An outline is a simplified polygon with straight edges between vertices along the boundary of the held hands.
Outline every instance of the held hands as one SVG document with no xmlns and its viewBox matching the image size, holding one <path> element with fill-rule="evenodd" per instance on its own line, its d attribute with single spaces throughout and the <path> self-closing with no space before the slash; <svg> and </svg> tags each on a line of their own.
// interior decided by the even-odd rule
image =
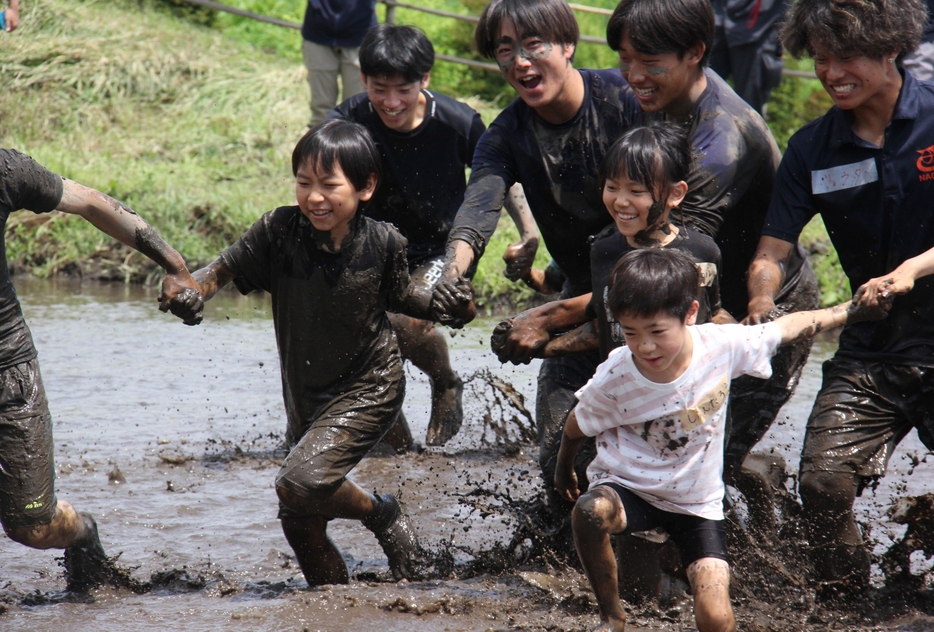
<svg viewBox="0 0 934 632">
<path fill-rule="evenodd" d="M 514 364 L 529 364 L 533 358 L 541 357 L 542 351 L 550 340 L 550 334 L 540 326 L 531 309 L 511 318 L 504 320 L 495 327 L 491 339 L 491 348 L 501 362 L 510 362 Z"/>
<path fill-rule="evenodd" d="M 847 323 L 851 324 L 865 321 L 878 321 L 883 319 L 887 316 L 896 295 L 910 292 L 914 285 L 914 279 L 894 273 L 883 277 L 878 277 L 870 280 L 858 288 L 847 311 Z"/>
<path fill-rule="evenodd" d="M 183 274 L 168 274 L 163 281 L 162 289 L 158 297 L 160 311 L 165 312 L 171 311 L 171 313 L 183 320 L 184 324 L 192 326 L 197 325 L 202 322 L 204 303 L 200 286 L 187 272 Z"/>
<path fill-rule="evenodd" d="M 532 237 L 532 238 L 509 245 L 504 253 L 502 258 L 506 264 L 506 268 L 504 274 L 506 278 L 512 281 L 525 280 L 531 276 L 531 270 L 539 245 L 539 237 Z"/>
<path fill-rule="evenodd" d="M 433 320 L 453 328 L 461 328 L 476 317 L 476 305 L 474 301 L 474 290 L 470 281 L 465 276 L 457 276 L 449 279 L 446 274 L 435 286 L 431 297 L 430 308 Z"/>
<path fill-rule="evenodd" d="M 742 323 L 746 325 L 758 325 L 773 321 L 784 314 L 781 310 L 777 309 L 773 299 L 766 297 L 757 297 L 750 300 L 748 308 L 748 313 Z"/>
</svg>

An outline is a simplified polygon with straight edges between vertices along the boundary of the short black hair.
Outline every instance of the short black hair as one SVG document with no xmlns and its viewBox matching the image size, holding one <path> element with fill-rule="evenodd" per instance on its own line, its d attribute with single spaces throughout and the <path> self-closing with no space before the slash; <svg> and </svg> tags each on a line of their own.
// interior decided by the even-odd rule
<svg viewBox="0 0 934 632">
<path fill-rule="evenodd" d="M 914 51 L 918 46 L 928 21 L 927 9 L 923 0 L 797 0 L 789 10 L 780 32 L 784 46 L 794 57 L 815 56 L 815 46 L 837 55 L 857 55 L 877 59 L 894 53 L 899 58 Z"/>
<path fill-rule="evenodd" d="M 487 58 L 495 58 L 501 28 L 504 22 L 511 21 L 515 26 L 518 35 L 522 39 L 530 35 L 536 35 L 549 43 L 576 46 L 580 37 L 579 27 L 576 18 L 565 0 L 492 0 L 483 10 L 475 31 L 475 44 L 480 54 Z"/>
<path fill-rule="evenodd" d="M 370 177 L 375 175 L 378 182 L 380 174 L 380 155 L 368 130 L 360 124 L 345 120 L 331 119 L 323 122 L 310 129 L 297 143 L 292 154 L 292 171 L 295 176 L 302 164 L 311 163 L 316 170 L 325 173 L 332 173 L 337 165 L 358 192 L 367 187 Z"/>
<path fill-rule="evenodd" d="M 615 51 L 619 51 L 623 36 L 627 36 L 635 50 L 642 54 L 653 54 L 676 53 L 680 61 L 686 52 L 701 42 L 706 46 L 700 62 L 701 67 L 706 66 L 712 49 L 715 29 L 715 19 L 710 0 L 621 0 L 607 23 L 607 44 Z"/>
<path fill-rule="evenodd" d="M 387 24 L 383 23 L 373 28 L 365 35 L 359 50 L 359 59 L 361 71 L 366 77 L 388 77 L 401 76 L 406 83 L 412 83 L 421 80 L 433 67 L 435 56 L 433 45 L 423 31 L 412 26 Z"/>
<path fill-rule="evenodd" d="M 605 186 L 606 181 L 625 174 L 627 178 L 642 185 L 652 192 L 654 202 L 667 200 L 672 185 L 686 180 L 691 168 L 692 152 L 686 131 L 681 127 L 662 122 L 652 122 L 645 125 L 632 128 L 612 144 L 600 165 L 598 175 L 601 188 Z"/>
<path fill-rule="evenodd" d="M 609 279 L 608 306 L 612 314 L 618 317 L 624 315 L 647 318 L 663 313 L 684 321 L 698 295 L 700 284 L 699 274 L 695 261 L 679 250 L 663 248 L 643 248 L 630 251 L 621 257 L 613 269 Z"/>
</svg>

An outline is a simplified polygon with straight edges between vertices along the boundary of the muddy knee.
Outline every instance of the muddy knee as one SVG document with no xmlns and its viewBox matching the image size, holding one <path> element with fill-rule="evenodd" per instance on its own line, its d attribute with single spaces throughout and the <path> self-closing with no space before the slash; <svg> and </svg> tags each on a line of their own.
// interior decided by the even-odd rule
<svg viewBox="0 0 934 632">
<path fill-rule="evenodd" d="M 806 513 L 815 516 L 837 516 L 851 511 L 856 496 L 857 482 L 857 476 L 848 473 L 826 472 L 802 472 L 800 482 L 800 494 Z"/>
<path fill-rule="evenodd" d="M 618 499 L 614 500 L 610 494 L 616 495 L 610 490 L 604 491 L 598 487 L 582 495 L 578 500 L 572 512 L 572 525 L 576 533 L 612 533 L 617 532 L 625 528 L 625 523 L 619 523 L 622 519 L 621 512 L 621 506 Z"/>
</svg>

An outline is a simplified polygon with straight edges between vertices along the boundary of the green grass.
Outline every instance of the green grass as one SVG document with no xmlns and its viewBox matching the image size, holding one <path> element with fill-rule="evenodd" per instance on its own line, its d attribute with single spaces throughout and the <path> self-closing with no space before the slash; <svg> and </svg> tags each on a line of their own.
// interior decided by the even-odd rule
<svg viewBox="0 0 934 632">
<path fill-rule="evenodd" d="M 12 35 L 0 35 L 0 145 L 20 149 L 58 173 L 122 199 L 148 219 L 195 267 L 208 263 L 266 210 L 295 201 L 289 159 L 293 145 L 304 131 L 308 115 L 308 93 L 300 53 L 300 32 L 178 5 L 182 0 L 34 0 L 24 5 L 22 27 Z M 44 217 L 19 212 L 8 221 L 7 254 L 12 269 L 45 276 L 66 272 L 119 280 L 153 282 L 160 276 L 148 259 L 118 244 L 78 218 L 55 213 Z M 431 86 L 468 101 L 489 122 L 514 95 L 496 74 L 438 61 Z M 501 253 L 518 235 L 505 215 L 474 280 L 483 305 L 511 296 L 520 302 L 533 297 L 528 289 L 503 278 Z M 769 114 L 781 142 L 808 117 L 823 112 L 819 88 L 794 80 L 779 88 Z M 472 26 L 399 9 L 397 21 L 417 24 L 429 34 L 439 52 L 469 57 Z M 820 224 L 804 233 L 811 252 L 829 252 L 818 257 L 826 298 L 846 295 L 833 274 L 839 270 Z M 300 23 L 305 3 L 280 0 L 228 0 L 232 5 Z M 615 65 L 615 54 L 604 46 L 581 44 L 576 61 L 579 66 L 604 67 Z M 417 0 L 421 4 L 463 13 L 478 13 L 484 0 Z M 579 13 L 583 33 L 602 36 L 606 17 Z M 591 4 L 612 8 L 613 0 L 590 0 Z M 542 248 L 537 263 L 544 266 L 549 256 Z"/>
</svg>

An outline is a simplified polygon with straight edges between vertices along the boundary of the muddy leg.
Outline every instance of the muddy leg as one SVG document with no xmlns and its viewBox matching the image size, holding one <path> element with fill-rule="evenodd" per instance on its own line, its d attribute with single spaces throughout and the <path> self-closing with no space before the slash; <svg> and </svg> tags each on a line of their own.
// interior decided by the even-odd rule
<svg viewBox="0 0 934 632">
<path fill-rule="evenodd" d="M 757 452 L 749 454 L 738 471 L 733 471 L 728 478 L 728 482 L 736 487 L 745 497 L 749 513 L 749 529 L 766 544 L 777 541 L 777 529 L 773 499 L 775 492 L 779 487 L 785 470 L 785 460 L 779 456 Z"/>
<path fill-rule="evenodd" d="M 281 522 L 283 531 L 287 540 L 295 553 L 297 560 L 309 586 L 316 586 L 328 584 L 346 584 L 349 580 L 348 570 L 342 556 L 326 533 L 327 519 L 322 516 L 311 516 L 302 518 L 283 518 Z"/>
<path fill-rule="evenodd" d="M 463 420 L 462 397 L 463 384 L 451 367 L 447 345 L 442 333 L 436 329 L 431 322 L 412 318 L 399 314 L 390 314 L 390 320 L 398 339 L 403 358 L 409 360 L 429 377 L 432 391 L 432 408 L 426 439 L 427 445 L 443 445 L 458 432 Z"/>
<path fill-rule="evenodd" d="M 718 558 L 706 557 L 693 562 L 687 569 L 687 573 L 694 597 L 695 618 L 698 632 L 734 632 L 736 628 L 735 620 L 729 597 L 729 588 L 730 570 L 727 562 Z"/>
<path fill-rule="evenodd" d="M 602 625 L 597 630 L 612 632 L 622 632 L 625 628 L 626 615 L 619 597 L 617 562 L 611 542 L 611 534 L 623 531 L 626 525 L 624 509 L 619 496 L 612 490 L 603 486 L 597 486 L 579 498 L 572 513 L 572 521 L 575 545 L 580 559 L 597 599 Z"/>
<path fill-rule="evenodd" d="M 404 413 L 400 410 L 396 421 L 379 442 L 385 444 L 393 448 L 397 454 L 403 454 L 409 452 L 414 446 L 415 442 L 410 428 Z"/>
<path fill-rule="evenodd" d="M 860 589 L 868 585 L 871 559 L 865 547 L 852 510 L 856 495 L 858 480 L 856 476 L 848 473 L 807 471 L 801 473 L 800 492 L 818 577 L 822 581 L 840 585 L 844 590 Z"/>
</svg>

